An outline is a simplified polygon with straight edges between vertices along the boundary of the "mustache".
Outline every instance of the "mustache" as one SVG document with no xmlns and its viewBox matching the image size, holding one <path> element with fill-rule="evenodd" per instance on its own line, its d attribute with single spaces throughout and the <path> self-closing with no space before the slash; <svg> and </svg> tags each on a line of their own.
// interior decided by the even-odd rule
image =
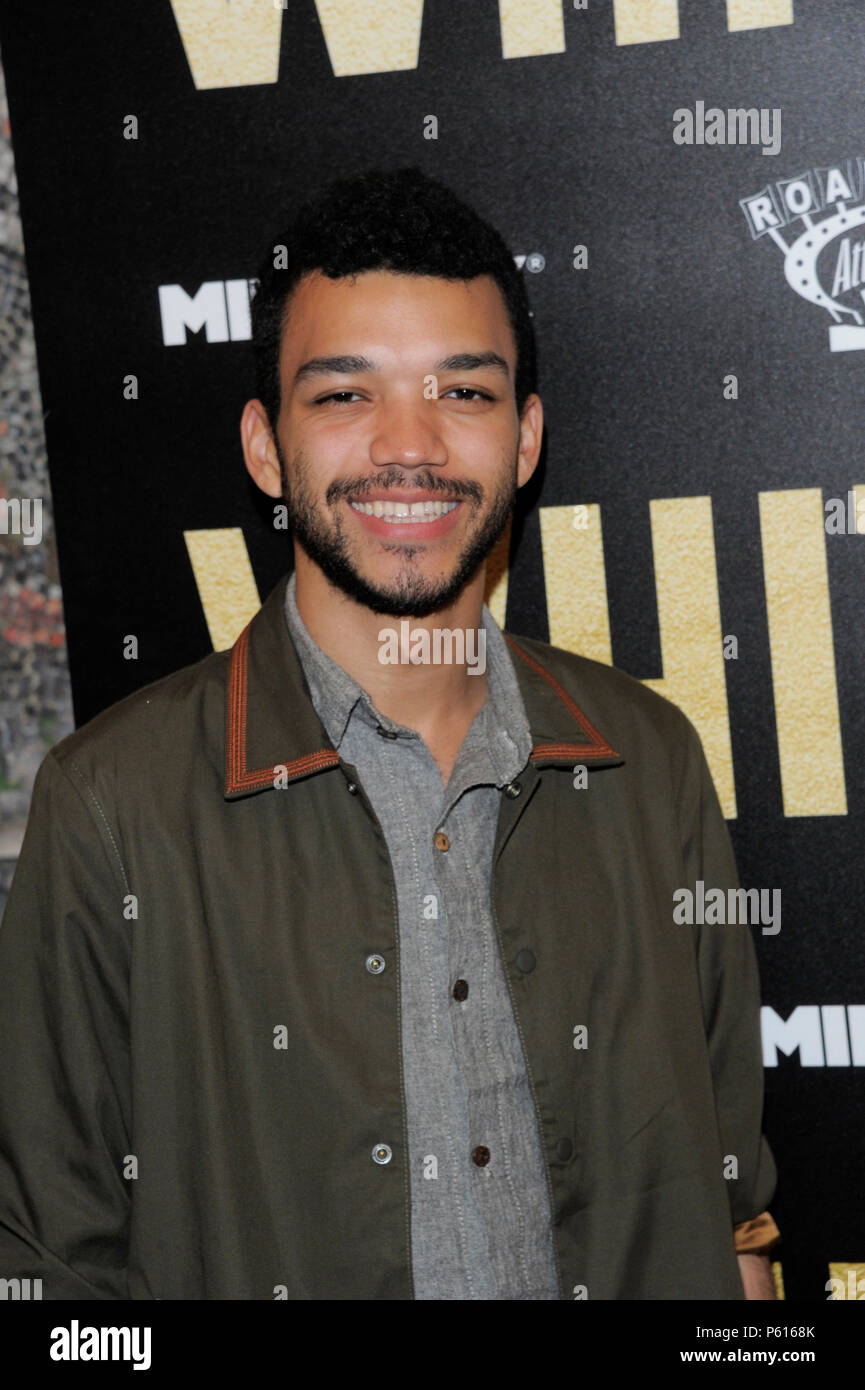
<svg viewBox="0 0 865 1390">
<path fill-rule="evenodd" d="M 342 500 L 362 500 L 365 495 L 373 491 L 387 490 L 397 492 L 402 489 L 419 489 L 433 493 L 440 493 L 450 498 L 466 499 L 479 503 L 483 500 L 483 489 L 473 480 L 444 479 L 432 472 L 414 471 L 408 476 L 398 468 L 384 469 L 371 478 L 345 479 L 331 483 L 325 491 L 325 502 L 330 505 Z"/>
</svg>

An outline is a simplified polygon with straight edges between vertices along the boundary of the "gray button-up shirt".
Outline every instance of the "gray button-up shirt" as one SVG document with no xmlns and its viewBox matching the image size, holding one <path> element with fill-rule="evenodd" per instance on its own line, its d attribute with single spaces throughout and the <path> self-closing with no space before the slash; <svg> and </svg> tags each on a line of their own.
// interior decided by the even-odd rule
<svg viewBox="0 0 865 1390">
<path fill-rule="evenodd" d="M 319 716 L 340 757 L 355 768 L 387 842 L 397 889 L 403 1060 L 410 1175 L 412 1265 L 417 1300 L 559 1300 L 546 1176 L 529 1079 L 502 960 L 491 900 L 492 857 L 502 789 L 516 779 L 528 760 L 533 741 L 506 642 L 485 605 L 481 614 L 486 637 L 487 699 L 464 739 L 446 789 L 434 758 L 419 734 L 382 716 L 363 689 L 313 641 L 297 611 L 294 574 L 286 588 L 285 617 Z M 438 830 L 451 842 L 445 851 L 435 847 Z"/>
</svg>

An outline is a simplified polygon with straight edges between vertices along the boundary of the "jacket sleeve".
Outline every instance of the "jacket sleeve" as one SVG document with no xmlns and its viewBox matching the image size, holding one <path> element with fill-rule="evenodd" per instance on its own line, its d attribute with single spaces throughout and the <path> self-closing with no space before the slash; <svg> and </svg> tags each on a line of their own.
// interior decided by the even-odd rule
<svg viewBox="0 0 865 1390">
<path fill-rule="evenodd" d="M 700 988 L 722 1149 L 733 1227 L 742 1227 L 736 1238 L 737 1249 L 749 1248 L 745 1224 L 763 1216 L 775 1192 L 777 1176 L 773 1155 L 762 1132 L 764 1089 L 760 1018 L 760 985 L 752 928 L 747 922 L 694 925 Z M 699 737 L 692 725 L 688 724 L 679 811 L 687 887 L 695 893 L 697 879 L 703 882 L 706 894 L 712 888 L 737 889 L 739 882 L 730 838 Z M 770 1216 L 771 1226 L 760 1224 L 770 1239 L 778 1233 Z"/>
<path fill-rule="evenodd" d="M 42 1299 L 127 1299 L 126 1257 L 130 1201 L 123 1159 L 130 1154 L 130 1111 L 128 991 L 131 922 L 124 919 L 125 874 L 110 827 L 95 796 L 73 763 L 48 754 L 37 773 L 26 832 L 0 929 L 0 1278 L 42 1279 Z"/>
</svg>

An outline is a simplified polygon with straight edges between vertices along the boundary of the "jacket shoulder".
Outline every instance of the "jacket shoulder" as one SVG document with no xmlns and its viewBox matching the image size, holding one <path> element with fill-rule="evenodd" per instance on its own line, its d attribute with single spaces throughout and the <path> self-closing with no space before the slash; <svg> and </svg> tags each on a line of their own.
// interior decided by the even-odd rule
<svg viewBox="0 0 865 1390">
<path fill-rule="evenodd" d="M 142 758 L 149 759 L 158 754 L 170 755 L 173 747 L 180 757 L 193 730 L 200 730 L 208 715 L 222 709 L 230 650 L 209 654 L 200 660 L 146 685 L 108 707 L 56 744 L 49 753 L 61 766 L 73 764 L 94 768 L 109 763 L 128 766 Z"/>
</svg>

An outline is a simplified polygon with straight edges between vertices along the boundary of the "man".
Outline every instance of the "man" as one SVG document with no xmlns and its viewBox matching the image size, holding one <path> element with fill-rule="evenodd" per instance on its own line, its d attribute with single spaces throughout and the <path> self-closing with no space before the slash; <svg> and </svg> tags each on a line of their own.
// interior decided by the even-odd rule
<svg viewBox="0 0 865 1390">
<path fill-rule="evenodd" d="M 679 926 L 673 896 L 687 885 L 736 886 L 730 843 L 695 730 L 676 708 L 622 673 L 531 640 L 505 637 L 484 605 L 485 562 L 539 458 L 543 415 L 535 388 L 531 323 L 522 281 L 500 236 L 439 183 L 409 169 L 339 183 L 305 208 L 270 250 L 252 307 L 259 396 L 244 407 L 240 438 L 249 475 L 291 518 L 295 565 L 228 652 L 218 653 L 123 700 L 58 745 L 44 761 L 0 939 L 0 1274 L 43 1279 L 43 1297 L 163 1299 L 771 1299 L 773 1158 L 762 1136 L 757 968 L 748 926 Z"/>
</svg>

